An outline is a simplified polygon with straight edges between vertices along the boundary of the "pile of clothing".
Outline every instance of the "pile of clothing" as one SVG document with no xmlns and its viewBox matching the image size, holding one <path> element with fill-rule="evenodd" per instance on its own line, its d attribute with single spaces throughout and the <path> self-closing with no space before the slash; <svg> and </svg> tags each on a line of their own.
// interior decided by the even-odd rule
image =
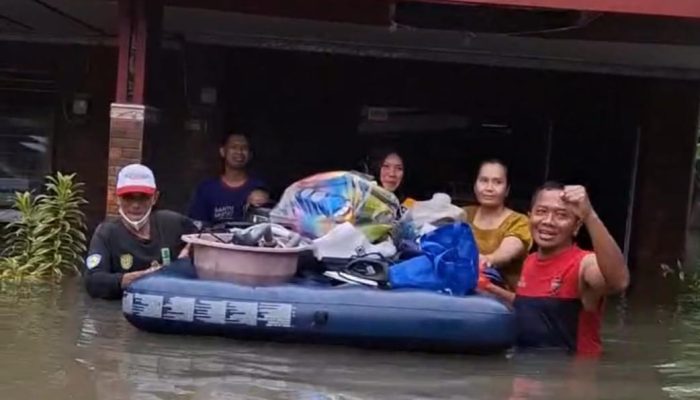
<svg viewBox="0 0 700 400">
<path fill-rule="evenodd" d="M 358 173 L 341 171 L 318 174 L 292 184 L 285 192 L 281 200 L 270 212 L 270 222 L 285 226 L 313 242 L 315 260 L 324 276 L 338 282 L 358 284 L 387 289 L 421 289 L 461 296 L 473 293 L 477 285 L 478 275 L 478 250 L 470 228 L 463 221 L 463 210 L 453 205 L 449 196 L 441 193 L 435 194 L 431 200 L 414 202 L 409 209 L 404 209 L 394 195 L 379 186 L 368 177 Z"/>
<path fill-rule="evenodd" d="M 283 226 L 266 222 L 260 222 L 244 228 L 233 227 L 225 230 L 226 234 L 217 233 L 217 229 L 204 230 L 200 232 L 200 237 L 202 233 L 209 233 L 210 237 L 217 241 L 224 243 L 252 247 L 279 248 L 295 248 L 311 245 L 310 240 L 304 238 L 299 234 L 288 229 Z"/>
</svg>

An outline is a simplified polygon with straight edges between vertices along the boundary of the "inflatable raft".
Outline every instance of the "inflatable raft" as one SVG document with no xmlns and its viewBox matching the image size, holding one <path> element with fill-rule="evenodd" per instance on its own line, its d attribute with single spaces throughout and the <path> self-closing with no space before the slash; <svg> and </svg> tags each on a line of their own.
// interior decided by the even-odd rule
<svg viewBox="0 0 700 400">
<path fill-rule="evenodd" d="M 192 268 L 186 268 L 179 262 L 178 268 L 168 268 L 134 282 L 125 291 L 123 299 L 123 311 L 128 321 L 138 328 L 146 331 L 172 334 L 215 335 L 246 339 L 339 344 L 356 346 L 428 351 L 482 353 L 500 352 L 512 346 L 515 340 L 515 319 L 509 308 L 495 299 L 480 295 L 457 297 L 422 291 L 406 290 L 387 291 L 356 286 L 333 287 L 305 282 L 275 286 L 259 287 L 244 286 L 226 282 L 201 280 L 197 278 Z"/>
</svg>

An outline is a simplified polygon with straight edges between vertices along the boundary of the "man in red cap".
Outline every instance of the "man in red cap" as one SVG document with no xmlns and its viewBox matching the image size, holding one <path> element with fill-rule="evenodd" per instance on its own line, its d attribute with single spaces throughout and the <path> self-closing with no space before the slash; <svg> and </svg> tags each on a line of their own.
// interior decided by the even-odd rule
<svg viewBox="0 0 700 400">
<path fill-rule="evenodd" d="M 131 164 L 121 169 L 117 178 L 116 192 L 119 209 L 119 219 L 106 221 L 99 225 L 92 238 L 86 261 L 85 283 L 88 293 L 93 297 L 112 299 L 120 298 L 125 287 L 135 280 L 156 270 L 172 261 L 175 257 L 179 258 L 187 255 L 187 249 L 181 239 L 182 235 L 194 232 L 196 228 L 188 218 L 173 211 L 161 210 L 152 211 L 158 199 L 158 193 L 153 173 L 148 167 L 138 164 Z"/>
</svg>

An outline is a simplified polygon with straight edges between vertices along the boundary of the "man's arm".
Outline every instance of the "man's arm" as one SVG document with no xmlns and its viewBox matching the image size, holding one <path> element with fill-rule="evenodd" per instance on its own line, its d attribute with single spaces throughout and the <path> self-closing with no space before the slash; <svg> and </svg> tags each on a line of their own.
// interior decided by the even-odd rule
<svg viewBox="0 0 700 400">
<path fill-rule="evenodd" d="M 478 293 L 487 293 L 492 295 L 500 299 L 510 305 L 514 302 L 516 295 L 515 293 L 508 290 L 502 288 L 490 282 L 489 278 L 484 275 L 485 274 L 480 274 L 478 280 L 476 289 Z"/>
<path fill-rule="evenodd" d="M 91 297 L 95 298 L 112 299 L 117 299 L 121 298 L 124 288 L 137 279 L 158 269 L 156 266 L 145 270 L 126 273 L 120 272 L 113 272 L 111 264 L 111 249 L 109 248 L 108 229 L 105 225 L 100 225 L 96 230 L 91 241 L 86 262 L 86 266 L 85 283 L 87 291 Z"/>
<path fill-rule="evenodd" d="M 111 271 L 111 253 L 107 241 L 108 231 L 106 225 L 101 224 L 94 233 L 90 243 L 86 264 L 85 283 L 87 291 L 91 297 L 97 298 L 112 299 L 120 298 L 122 293 L 121 282 L 124 274 L 119 272 L 117 273 Z"/>
<path fill-rule="evenodd" d="M 599 284 L 595 279 L 597 269 L 604 280 L 608 292 L 619 292 L 625 290 L 629 283 L 629 272 L 622 253 L 619 247 L 592 207 L 585 188 L 581 186 L 566 186 L 563 195 L 563 200 L 570 204 L 574 212 L 581 220 L 588 231 L 592 241 L 595 258 L 582 261 L 582 268 L 590 269 L 591 273 L 582 273 L 585 283 L 593 287 Z M 583 265 L 587 262 L 592 265 Z"/>
<path fill-rule="evenodd" d="M 592 212 L 585 221 L 585 225 L 591 238 L 593 245 L 594 257 L 588 256 L 582 260 L 583 276 L 585 283 L 593 289 L 599 291 L 617 293 L 625 290 L 629 283 L 629 273 L 628 268 L 625 263 L 624 257 L 619 247 L 595 212 Z"/>
<path fill-rule="evenodd" d="M 181 226 L 181 235 L 187 235 L 199 232 L 199 230 L 194 221 L 187 217 L 181 214 L 180 228 Z M 179 249 L 178 255 L 178 259 L 190 257 L 191 253 L 191 246 L 189 243 L 185 244 L 185 243 L 181 241 L 176 248 Z"/>
<path fill-rule="evenodd" d="M 504 301 L 510 305 L 512 305 L 515 299 L 516 295 L 515 293 L 508 290 L 495 285 L 489 282 L 482 290 L 493 295 Z"/>
<path fill-rule="evenodd" d="M 199 228 L 194 220 L 183 215 L 182 218 L 183 218 L 181 223 L 183 228 L 184 234 L 190 234 L 199 232 Z"/>
</svg>

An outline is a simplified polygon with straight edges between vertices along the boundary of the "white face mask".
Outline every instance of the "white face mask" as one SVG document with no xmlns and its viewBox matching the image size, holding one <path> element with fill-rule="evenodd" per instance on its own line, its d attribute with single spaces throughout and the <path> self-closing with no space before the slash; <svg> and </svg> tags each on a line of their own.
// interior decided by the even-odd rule
<svg viewBox="0 0 700 400">
<path fill-rule="evenodd" d="M 137 221 L 134 221 L 129 218 L 123 210 L 120 205 L 118 211 L 122 219 L 133 229 L 138 232 L 145 226 L 151 213 L 152 207 L 149 208 L 142 218 Z"/>
</svg>

